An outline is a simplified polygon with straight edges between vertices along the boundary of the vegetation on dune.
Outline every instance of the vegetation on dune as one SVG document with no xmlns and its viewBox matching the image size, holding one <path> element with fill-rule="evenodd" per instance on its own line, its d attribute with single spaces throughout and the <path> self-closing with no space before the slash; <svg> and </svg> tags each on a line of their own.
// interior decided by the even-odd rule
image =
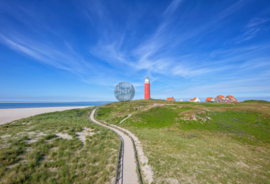
<svg viewBox="0 0 270 184">
<path fill-rule="evenodd" d="M 269 154 L 269 147 L 265 148 L 260 146 L 249 146 L 239 143 L 238 141 L 218 132 L 205 131 L 189 130 L 182 131 L 182 130 L 172 128 L 168 129 L 139 129 L 132 127 L 125 127 L 137 135 L 143 145 L 144 151 L 148 159 L 154 173 L 154 183 L 227 183 L 268 183 L 270 177 L 269 170 L 270 165 Z"/>
<path fill-rule="evenodd" d="M 131 118 L 131 120 L 126 120 L 129 121 L 125 124 L 131 124 L 129 125 L 134 126 L 140 128 L 163 128 L 171 126 L 175 123 L 175 119 L 178 115 L 180 113 L 192 109 L 190 108 L 182 108 L 174 109 L 167 107 L 155 107 L 157 108 L 152 108 L 147 111 L 144 111 L 138 114 Z"/>
<path fill-rule="evenodd" d="M 88 115 L 92 108 L 87 108 L 83 109 L 79 109 L 43 114 L 19 120 L 12 123 L 5 124 L 0 126 L 0 183 L 110 183 L 114 179 L 119 143 L 119 139 L 115 133 L 107 129 L 93 123 L 88 119 Z M 85 133 L 85 141 L 80 137 L 81 133 Z"/>
<path fill-rule="evenodd" d="M 263 100 L 246 100 L 242 102 L 246 103 L 270 103 L 269 101 Z"/>
<path fill-rule="evenodd" d="M 270 159 L 269 155 L 270 151 L 270 105 L 259 103 L 204 103 L 172 102 L 152 100 L 139 100 L 126 103 L 118 102 L 105 106 L 98 110 L 100 113 L 97 118 L 104 121 L 113 123 L 123 127 L 134 133 L 139 139 L 143 145 L 144 151 L 148 158 L 154 172 L 154 183 L 262 183 L 269 183 L 270 179 Z M 130 113 L 132 116 L 119 125 L 119 122 Z"/>
<path fill-rule="evenodd" d="M 270 104 L 262 102 L 232 103 L 206 103 L 172 102 L 160 100 L 135 100 L 137 101 L 112 103 L 103 106 L 98 109 L 95 115 L 97 119 L 123 127 L 134 133 L 142 143 L 144 150 L 154 173 L 154 183 L 269 183 L 270 179 Z M 87 118 L 91 108 L 73 110 L 43 114 L 23 119 L 0 126 L 0 183 L 110 183 L 114 178 L 119 142 L 117 135 L 109 130 L 93 123 Z M 130 117 L 120 124 L 125 117 Z M 84 138 L 80 137 L 85 134 Z"/>
</svg>

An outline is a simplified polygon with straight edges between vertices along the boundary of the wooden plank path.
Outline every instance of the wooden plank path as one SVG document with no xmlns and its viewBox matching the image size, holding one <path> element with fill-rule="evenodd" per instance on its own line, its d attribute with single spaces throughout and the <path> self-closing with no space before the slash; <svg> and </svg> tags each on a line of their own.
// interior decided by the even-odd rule
<svg viewBox="0 0 270 184">
<path fill-rule="evenodd" d="M 123 152 L 120 170 L 121 174 L 122 173 L 118 179 L 118 183 L 121 184 L 138 184 L 139 182 L 138 178 L 136 162 L 134 153 L 133 144 L 129 136 L 125 134 L 121 131 L 117 129 L 106 125 L 101 123 L 96 120 L 95 120 L 94 116 L 96 109 L 94 109 L 91 113 L 89 117 L 90 120 L 102 126 L 110 129 L 114 131 L 120 136 L 122 137 L 123 141 Z"/>
</svg>

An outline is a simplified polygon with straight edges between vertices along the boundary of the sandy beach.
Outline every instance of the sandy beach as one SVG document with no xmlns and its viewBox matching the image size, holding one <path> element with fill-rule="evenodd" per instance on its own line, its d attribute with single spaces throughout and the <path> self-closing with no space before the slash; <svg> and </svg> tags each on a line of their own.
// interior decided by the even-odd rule
<svg viewBox="0 0 270 184">
<path fill-rule="evenodd" d="M 74 106 L 72 107 L 54 107 L 36 108 L 26 108 L 8 109 L 0 109 L 0 124 L 8 123 L 9 122 L 23 118 L 39 114 L 51 112 L 68 110 L 72 109 L 76 109 L 88 107 L 86 106 Z"/>
</svg>

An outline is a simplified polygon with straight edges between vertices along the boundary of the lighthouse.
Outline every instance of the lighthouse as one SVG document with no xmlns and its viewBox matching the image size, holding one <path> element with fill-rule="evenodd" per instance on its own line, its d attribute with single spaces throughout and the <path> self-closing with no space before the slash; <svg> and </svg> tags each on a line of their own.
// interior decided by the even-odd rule
<svg viewBox="0 0 270 184">
<path fill-rule="evenodd" d="M 145 78 L 145 88 L 144 99 L 150 99 L 150 82 L 148 76 Z"/>
</svg>

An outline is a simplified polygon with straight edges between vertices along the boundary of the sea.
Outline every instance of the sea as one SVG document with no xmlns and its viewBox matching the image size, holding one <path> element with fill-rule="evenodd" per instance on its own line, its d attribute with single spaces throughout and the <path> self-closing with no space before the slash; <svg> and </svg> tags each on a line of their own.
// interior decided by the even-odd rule
<svg viewBox="0 0 270 184">
<path fill-rule="evenodd" d="M 95 102 L 57 102 L 39 103 L 31 103 L 33 102 L 27 103 L 9 103 L 1 102 L 0 105 L 0 109 L 6 109 L 23 108 L 33 108 L 50 107 L 62 107 L 79 106 L 94 106 L 101 105 L 105 104 L 112 103 L 112 101 L 97 101 Z"/>
</svg>

